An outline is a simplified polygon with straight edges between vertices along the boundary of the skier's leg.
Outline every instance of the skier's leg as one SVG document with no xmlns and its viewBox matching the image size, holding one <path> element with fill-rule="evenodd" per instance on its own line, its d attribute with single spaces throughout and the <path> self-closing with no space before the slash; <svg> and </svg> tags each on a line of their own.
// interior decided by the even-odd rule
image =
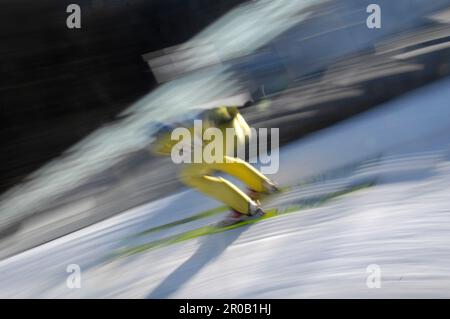
<svg viewBox="0 0 450 319">
<path fill-rule="evenodd" d="M 251 165 L 240 158 L 236 158 L 228 156 L 224 156 L 224 160 L 223 163 L 215 163 L 209 164 L 212 169 L 223 172 L 227 174 L 235 177 L 240 180 L 244 183 L 251 189 L 257 192 L 272 192 L 267 188 L 273 185 L 273 182 L 268 178 Z"/>
<path fill-rule="evenodd" d="M 240 213 L 251 215 L 258 208 L 251 198 L 230 182 L 223 178 L 206 175 L 212 171 L 208 167 L 212 164 L 190 164 L 183 167 L 183 168 L 180 174 L 181 181 L 187 185 L 194 188 L 203 193 L 224 203 Z"/>
</svg>

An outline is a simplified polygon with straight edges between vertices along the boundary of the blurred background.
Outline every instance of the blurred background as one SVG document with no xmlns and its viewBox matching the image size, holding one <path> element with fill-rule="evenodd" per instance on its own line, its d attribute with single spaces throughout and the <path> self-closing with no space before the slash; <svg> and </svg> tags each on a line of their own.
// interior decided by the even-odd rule
<svg viewBox="0 0 450 319">
<path fill-rule="evenodd" d="M 5 259 L 142 205 L 173 194 L 183 189 L 176 176 L 177 170 L 169 158 L 155 158 L 147 151 L 151 138 L 145 133 L 149 123 L 188 113 L 195 108 L 209 108 L 224 104 L 241 105 L 251 100 L 253 104 L 242 109 L 242 113 L 252 127 L 280 127 L 280 144 L 282 148 L 402 97 L 447 79 L 450 74 L 450 0 L 376 0 L 301 0 L 297 1 L 273 0 L 246 1 L 240 0 L 77 0 L 81 10 L 81 29 L 68 29 L 66 7 L 75 1 L 57 0 L 4 0 L 0 12 L 0 182 L 0 259 Z M 374 2 L 381 8 L 381 28 L 369 28 L 367 7 Z M 293 175 L 290 166 L 280 165 L 281 175 Z M 427 102 L 421 109 L 427 113 Z M 324 145 L 331 150 L 336 145 Z"/>
</svg>

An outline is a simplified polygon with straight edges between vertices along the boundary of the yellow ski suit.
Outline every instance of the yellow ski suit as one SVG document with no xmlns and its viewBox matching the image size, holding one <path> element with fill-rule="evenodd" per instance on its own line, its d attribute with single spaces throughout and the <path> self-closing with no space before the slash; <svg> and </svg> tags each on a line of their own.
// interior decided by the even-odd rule
<svg viewBox="0 0 450 319">
<path fill-rule="evenodd" d="M 213 176 L 214 172 L 222 172 L 232 176 L 240 180 L 252 190 L 258 192 L 265 192 L 264 184 L 271 181 L 248 163 L 243 160 L 229 155 L 234 155 L 234 149 L 226 149 L 228 144 L 224 140 L 223 149 L 223 160 L 211 163 L 207 163 L 203 161 L 200 163 L 189 163 L 184 165 L 180 172 L 180 180 L 185 184 L 205 194 L 222 202 L 237 211 L 244 214 L 250 214 L 249 208 L 250 203 L 255 204 L 252 199 L 235 185 L 229 181 L 221 177 Z M 250 135 L 251 131 L 245 120 L 235 107 L 220 107 L 215 109 L 205 111 L 202 115 L 203 125 L 203 131 L 209 127 L 215 127 L 220 129 L 223 133 L 224 139 L 226 139 L 225 128 L 233 128 L 237 139 L 237 143 L 242 145 Z M 152 153 L 160 155 L 170 155 L 172 148 L 177 141 L 171 140 L 171 131 L 157 137 L 151 146 Z M 193 127 L 189 127 L 189 131 L 193 131 Z"/>
</svg>

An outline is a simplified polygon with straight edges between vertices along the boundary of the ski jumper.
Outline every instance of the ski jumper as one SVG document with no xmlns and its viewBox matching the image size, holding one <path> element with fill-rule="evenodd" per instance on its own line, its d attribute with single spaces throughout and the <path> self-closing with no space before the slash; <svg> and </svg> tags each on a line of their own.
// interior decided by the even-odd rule
<svg viewBox="0 0 450 319">
<path fill-rule="evenodd" d="M 224 138 L 223 151 L 223 158 L 221 161 L 210 163 L 205 162 L 184 164 L 179 175 L 180 180 L 185 184 L 217 200 L 222 202 L 233 209 L 243 214 L 250 214 L 250 203 L 255 204 L 249 196 L 232 183 L 224 178 L 220 177 L 214 176 L 214 172 L 222 172 L 240 180 L 250 189 L 257 192 L 265 192 L 265 183 L 270 183 L 270 180 L 255 168 L 245 161 L 233 156 L 236 149 L 226 149 L 230 144 L 226 143 L 226 135 L 225 130 L 228 128 L 233 128 L 236 138 L 234 145 L 236 146 L 236 141 L 241 147 L 250 136 L 251 131 L 246 121 L 238 111 L 237 107 L 220 107 L 205 111 L 200 115 L 203 122 L 203 131 L 209 127 L 215 127 L 221 130 Z M 170 132 L 160 136 L 152 143 L 151 148 L 152 152 L 159 155 L 170 155 L 171 149 L 176 141 L 172 141 L 170 137 Z M 192 126 L 189 130 L 193 131 Z"/>
</svg>

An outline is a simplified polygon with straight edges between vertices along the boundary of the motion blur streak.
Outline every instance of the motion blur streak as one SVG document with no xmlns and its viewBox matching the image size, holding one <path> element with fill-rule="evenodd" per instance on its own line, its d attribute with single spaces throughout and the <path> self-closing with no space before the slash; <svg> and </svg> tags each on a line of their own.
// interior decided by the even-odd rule
<svg viewBox="0 0 450 319">
<path fill-rule="evenodd" d="M 51 162 L 30 176 L 31 181 L 22 186 L 18 186 L 3 194 L 0 206 L 0 225 L 5 225 L 37 208 L 43 202 L 56 197 L 61 193 L 77 186 L 90 176 L 102 169 L 114 164 L 122 155 L 145 147 L 146 143 L 144 131 L 145 125 L 152 121 L 162 121 L 177 112 L 183 112 L 220 97 L 236 93 L 243 88 L 237 87 L 235 76 L 225 67 L 217 70 L 210 70 L 207 74 L 193 75 L 164 85 L 147 96 L 125 113 L 132 115 L 116 124 L 101 129 L 94 133 L 83 141 L 68 150 L 63 158 Z M 291 18 L 290 15 L 321 1 L 301 1 L 294 6 L 292 1 L 262 1 L 238 9 L 228 14 L 194 40 L 200 42 L 204 41 L 211 42 L 211 37 L 227 58 L 251 52 L 261 45 L 269 41 L 276 35 L 299 21 L 300 17 Z M 222 29 L 215 26 L 230 23 L 235 26 L 241 22 L 245 25 L 250 24 L 256 25 L 263 14 L 266 17 L 269 11 L 273 24 L 267 24 L 265 28 L 245 28 L 234 31 L 241 35 L 248 35 L 234 46 Z M 249 39 L 258 39 L 258 43 L 248 42 Z M 250 15 L 245 13 L 249 11 L 254 12 Z"/>
<path fill-rule="evenodd" d="M 152 73 L 158 86 L 135 103 L 126 104 L 111 123 L 104 125 L 23 180 L 12 177 L 10 181 L 21 181 L 0 196 L 0 297 L 315 297 L 449 297 L 449 252 L 450 120 L 450 45 L 450 0 L 376 0 L 382 10 L 382 28 L 373 30 L 366 26 L 368 0 L 261 0 L 245 2 L 222 16 L 200 32 L 166 48 L 148 46 L 135 56 L 147 71 Z M 251 126 L 257 128 L 280 128 L 280 171 L 272 178 L 289 191 L 270 198 L 278 205 L 290 204 L 288 213 L 227 232 L 184 240 L 151 250 L 152 244 L 218 221 L 226 210 L 215 202 L 183 187 L 176 177 L 178 168 L 171 161 L 150 156 L 148 147 L 159 124 L 223 104 L 243 104 L 249 100 L 241 112 Z M 367 266 L 377 264 L 382 271 L 382 289 L 369 289 L 366 284 Z M 80 289 L 69 289 L 66 284 L 68 264 L 80 265 L 82 279 Z M 210 210 L 222 213 L 198 219 L 197 214 Z M 64 99 L 54 103 L 64 110 Z M 136 253 L 128 258 L 124 251 Z"/>
<path fill-rule="evenodd" d="M 416 18 L 427 12 L 443 6 L 448 1 L 434 1 L 432 5 L 428 2 L 420 1 L 410 4 L 411 11 L 406 12 L 399 18 L 395 15 L 401 5 L 379 0 L 385 11 L 384 19 L 386 27 L 374 33 L 364 27 L 366 14 L 360 1 L 289 1 L 253 1 L 239 7 L 227 14 L 184 45 L 192 48 L 204 43 L 213 44 L 224 63 L 164 84 L 121 115 L 128 117 L 97 131 L 78 144 L 67 150 L 63 156 L 49 163 L 30 176 L 25 184 L 16 186 L 1 196 L 0 211 L 0 225 L 5 226 L 30 214 L 35 210 L 42 210 L 63 193 L 85 183 L 89 177 L 115 164 L 125 155 L 144 148 L 147 142 L 144 132 L 145 125 L 152 121 L 162 121 L 167 118 L 215 100 L 247 90 L 240 79 L 243 72 L 236 68 L 245 61 L 253 59 L 257 62 L 261 54 L 258 50 L 268 45 L 279 53 L 271 57 L 272 61 L 292 61 L 288 66 L 295 77 L 312 71 L 311 66 L 318 68 L 339 56 L 366 46 L 382 35 L 390 34 L 408 25 L 413 25 Z M 338 30 L 352 29 L 355 25 L 360 27 L 360 36 L 352 38 L 352 43 L 339 41 L 326 42 L 328 48 L 324 51 L 320 46 L 316 47 L 309 42 L 325 41 L 321 38 Z M 322 56 L 312 64 L 308 58 L 309 54 Z M 343 39 L 348 39 L 348 34 L 342 34 Z M 291 49 L 279 51 L 283 46 Z M 295 53 L 297 57 L 289 56 L 290 52 Z M 270 66 L 265 73 L 271 74 Z M 199 52 L 197 60 L 203 59 Z M 253 57 L 247 55 L 256 51 Z M 272 82 L 280 81 L 273 77 Z M 242 56 L 244 60 L 235 60 Z M 300 50 L 299 45 L 306 46 Z M 261 17 L 266 21 L 261 23 Z"/>
<path fill-rule="evenodd" d="M 315 181 L 288 195 L 294 197 L 326 193 L 340 183 L 354 182 L 359 179 L 377 179 L 377 186 L 349 194 L 317 208 L 306 209 L 243 228 L 142 253 L 129 258 L 110 257 L 121 248 L 168 236 L 172 233 L 194 229 L 206 221 L 187 223 L 140 238 L 132 238 L 135 234 L 147 229 L 181 219 L 217 205 L 214 201 L 202 199 L 192 191 L 181 192 L 138 208 L 0 262 L 0 297 L 83 298 L 167 298 L 260 298 L 341 297 L 366 298 L 391 297 L 448 297 L 450 250 L 448 243 L 450 219 L 447 194 L 450 186 L 450 118 L 447 103 L 450 95 L 448 79 L 329 129 L 292 144 L 281 150 L 284 170 L 277 177 L 284 185 L 297 178 L 325 173 L 335 167 L 357 162 L 366 154 L 372 155 L 367 163 L 338 177 Z M 82 289 L 67 289 L 65 267 L 71 263 L 80 265 L 82 272 Z M 368 289 L 366 267 L 371 264 L 380 265 L 382 272 L 381 289 Z M 421 118 L 423 103 L 429 103 L 426 116 Z M 300 165 L 309 170 L 297 170 Z M 207 223 L 215 221 L 216 217 L 208 219 Z M 344 151 L 353 145 L 352 152 Z"/>
</svg>

